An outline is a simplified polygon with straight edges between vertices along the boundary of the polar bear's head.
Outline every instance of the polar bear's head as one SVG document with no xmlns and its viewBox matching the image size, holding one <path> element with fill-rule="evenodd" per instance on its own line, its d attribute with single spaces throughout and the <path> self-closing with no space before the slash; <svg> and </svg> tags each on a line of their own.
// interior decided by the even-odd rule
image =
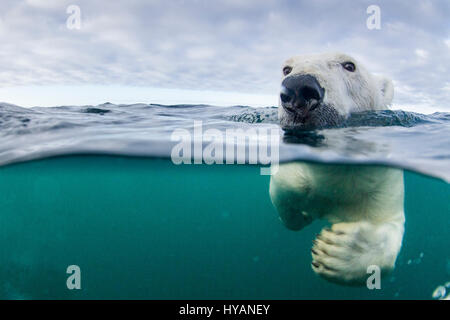
<svg viewBox="0 0 450 320">
<path fill-rule="evenodd" d="M 389 79 L 372 75 L 358 62 L 348 55 L 337 53 L 306 55 L 292 57 L 283 64 L 282 71 L 283 75 L 279 103 L 279 118 L 282 126 L 297 126 L 308 128 L 326 127 L 336 125 L 352 112 L 386 109 L 393 99 L 393 84 Z"/>
</svg>

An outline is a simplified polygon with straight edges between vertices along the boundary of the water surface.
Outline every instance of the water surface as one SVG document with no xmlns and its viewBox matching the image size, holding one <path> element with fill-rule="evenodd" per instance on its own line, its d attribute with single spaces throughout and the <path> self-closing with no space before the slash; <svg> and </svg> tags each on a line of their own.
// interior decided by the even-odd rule
<svg viewBox="0 0 450 320">
<path fill-rule="evenodd" d="M 27 109 L 1 103 L 0 111 L 0 298 L 9 299 L 89 299 L 110 298 L 135 299 L 431 299 L 434 289 L 450 280 L 449 223 L 450 174 L 449 157 L 449 113 L 425 115 L 400 111 L 383 111 L 354 114 L 341 127 L 313 131 L 279 130 L 275 108 L 193 106 L 129 105 L 74 106 Z M 176 143 L 169 138 L 175 129 L 194 130 L 194 121 L 202 121 L 203 129 L 275 129 L 280 139 L 280 161 L 311 161 L 344 165 L 387 165 L 405 169 L 405 198 L 406 232 L 395 271 L 382 281 L 382 290 L 338 286 L 317 277 L 311 269 L 311 242 L 326 223 L 317 222 L 298 233 L 283 228 L 271 203 L 268 191 L 270 177 L 260 174 L 260 165 L 174 165 L 170 159 L 171 150 Z M 68 290 L 66 268 L 70 265 L 79 265 L 82 273 L 82 290 Z"/>
</svg>

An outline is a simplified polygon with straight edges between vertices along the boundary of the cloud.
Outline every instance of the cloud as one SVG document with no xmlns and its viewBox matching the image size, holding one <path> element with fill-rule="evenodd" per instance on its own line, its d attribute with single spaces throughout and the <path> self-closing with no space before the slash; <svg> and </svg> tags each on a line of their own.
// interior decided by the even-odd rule
<svg viewBox="0 0 450 320">
<path fill-rule="evenodd" d="M 448 80 L 450 60 L 449 27 L 450 4 L 445 0 L 415 3 L 400 1 L 376 1 L 381 9 L 381 30 L 368 30 L 366 26 L 367 8 L 374 1 L 299 1 L 183 0 L 165 1 L 127 0 L 109 1 L 3 0 L 0 16 L 0 39 L 2 46 L 0 53 L 0 87 L 31 85 L 118 85 L 203 90 L 232 91 L 256 94 L 277 94 L 282 62 L 291 55 L 314 52 L 343 51 L 363 61 L 371 71 L 390 76 L 396 84 L 395 104 L 433 105 L 450 110 L 450 96 Z M 66 28 L 67 6 L 77 4 L 81 10 L 81 30 Z"/>
</svg>

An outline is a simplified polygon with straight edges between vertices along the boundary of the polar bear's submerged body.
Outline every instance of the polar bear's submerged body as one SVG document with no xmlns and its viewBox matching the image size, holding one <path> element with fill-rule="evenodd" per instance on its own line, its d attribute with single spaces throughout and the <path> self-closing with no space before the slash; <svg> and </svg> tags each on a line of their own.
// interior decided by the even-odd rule
<svg viewBox="0 0 450 320">
<path fill-rule="evenodd" d="M 349 165 L 330 165 L 295 162 L 281 165 L 276 174 L 272 176 L 270 187 L 271 198 L 283 222 L 289 229 L 300 230 L 315 219 L 326 219 L 332 223 L 332 227 L 323 229 L 313 242 L 312 255 L 312 268 L 318 274 L 331 281 L 346 284 L 364 284 L 368 278 L 367 268 L 376 264 L 384 274 L 392 270 L 401 247 L 404 230 L 404 210 L 403 205 L 404 191 L 402 170 L 384 167 Z M 283 67 L 283 79 L 280 97 L 279 118 L 282 126 L 307 128 L 307 129 L 336 125 L 352 112 L 357 111 L 386 109 L 392 99 L 394 89 L 390 80 L 373 76 L 352 58 L 342 54 L 321 54 L 323 55 L 300 56 L 289 59 Z"/>
</svg>

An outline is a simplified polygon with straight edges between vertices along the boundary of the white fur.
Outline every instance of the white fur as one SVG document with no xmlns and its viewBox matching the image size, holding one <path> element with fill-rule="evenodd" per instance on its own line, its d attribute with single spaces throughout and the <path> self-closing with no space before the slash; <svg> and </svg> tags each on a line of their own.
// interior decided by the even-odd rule
<svg viewBox="0 0 450 320">
<path fill-rule="evenodd" d="M 305 55 L 296 56 L 289 59 L 283 64 L 283 68 L 287 66 L 291 67 L 292 71 L 286 76 L 282 76 L 283 81 L 285 77 L 300 74 L 309 74 L 315 77 L 321 86 L 325 89 L 325 93 L 323 103 L 332 107 L 337 110 L 339 114 L 345 117 L 349 115 L 351 112 L 386 109 L 391 104 L 393 97 L 393 85 L 390 79 L 370 74 L 362 65 L 353 58 L 347 55 L 340 53 L 323 53 L 325 54 Z M 281 124 L 289 124 L 288 114 L 283 108 L 279 108 L 279 117 Z M 353 62 L 356 67 L 355 72 L 350 72 L 344 69 L 342 64 L 346 62 Z"/>
<path fill-rule="evenodd" d="M 315 219 L 326 219 L 332 223 L 331 228 L 323 230 L 313 243 L 312 254 L 314 272 L 331 281 L 344 284 L 365 284 L 368 277 L 367 268 L 372 265 L 377 265 L 384 274 L 393 269 L 401 246 L 404 229 L 404 210 L 403 205 L 404 191 L 402 170 L 380 166 L 330 165 L 295 162 L 281 165 L 276 174 L 271 177 L 270 194 L 273 203 L 286 227 L 293 230 L 300 230 Z M 313 56 L 293 57 L 286 62 L 293 68 L 292 73 L 306 73 L 315 75 L 325 92 L 326 102 L 333 105 L 343 116 L 353 111 L 371 110 L 384 108 L 390 103 L 393 93 L 392 83 L 388 80 L 372 76 L 359 64 L 349 57 L 341 54 L 323 54 Z M 342 61 L 354 61 L 358 73 L 352 74 L 340 69 Z"/>
</svg>

